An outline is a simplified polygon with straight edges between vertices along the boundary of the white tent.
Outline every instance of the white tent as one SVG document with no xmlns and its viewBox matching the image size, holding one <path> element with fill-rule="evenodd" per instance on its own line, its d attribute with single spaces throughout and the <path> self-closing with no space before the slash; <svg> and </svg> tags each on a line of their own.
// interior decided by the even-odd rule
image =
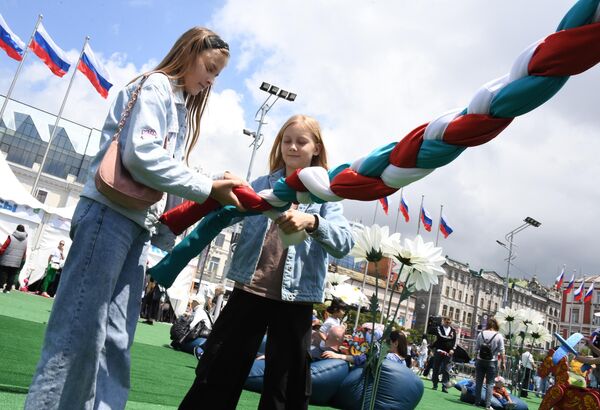
<svg viewBox="0 0 600 410">
<path fill-rule="evenodd" d="M 65 243 L 65 256 L 71 244 L 69 234 L 71 219 L 75 206 L 60 208 L 45 205 L 32 196 L 16 177 L 7 163 L 4 156 L 0 154 L 0 175 L 2 179 L 0 186 L 0 244 L 4 242 L 5 238 L 13 232 L 18 224 L 24 225 L 28 236 L 27 260 L 19 278 L 21 285 L 26 277 L 32 283 L 40 279 L 44 275 L 50 253 L 62 239 Z M 182 272 L 168 291 L 174 309 L 178 315 L 182 314 L 187 307 L 189 292 L 198 260 L 194 258 Z M 149 266 L 153 266 L 166 254 L 159 249 L 152 247 L 149 253 Z"/>
<path fill-rule="evenodd" d="M 27 260 L 19 278 L 21 282 L 25 278 L 29 278 L 30 282 L 36 281 L 44 274 L 50 252 L 57 247 L 60 240 L 65 240 L 65 251 L 70 247 L 69 233 L 71 217 L 75 206 L 60 208 L 45 205 L 32 196 L 16 177 L 7 163 L 3 155 L 0 155 L 0 174 L 3 181 L 0 185 L 0 239 L 3 243 L 5 238 L 13 232 L 18 224 L 24 225 L 28 234 L 28 243 Z"/>
</svg>

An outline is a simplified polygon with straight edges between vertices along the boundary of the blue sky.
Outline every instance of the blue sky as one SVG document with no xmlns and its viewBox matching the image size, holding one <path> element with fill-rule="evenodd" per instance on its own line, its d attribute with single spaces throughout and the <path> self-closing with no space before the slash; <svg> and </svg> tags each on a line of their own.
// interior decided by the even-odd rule
<svg viewBox="0 0 600 410">
<path fill-rule="evenodd" d="M 90 43 L 95 53 L 107 56 L 116 53 L 125 53 L 129 61 L 139 66 L 151 59 L 160 60 L 166 53 L 174 42 L 186 29 L 196 25 L 208 26 L 215 6 L 222 2 L 210 0 L 199 2 L 178 1 L 164 2 L 149 0 L 109 1 L 94 2 L 78 1 L 28 1 L 8 0 L 3 2 L 1 13 L 14 32 L 27 42 L 39 14 L 44 15 L 43 24 L 56 43 L 65 50 L 72 49 L 80 50 L 86 35 L 91 37 Z M 233 70 L 225 70 L 217 87 L 224 83 L 233 88 L 242 87 L 242 77 Z M 6 58 L 0 58 L 0 67 L 16 69 L 16 62 Z M 236 65 L 240 54 L 235 52 L 236 44 L 231 43 L 232 52 L 231 67 Z"/>
<path fill-rule="evenodd" d="M 0 12 L 13 30 L 26 42 L 39 12 L 45 15 L 44 25 L 57 43 L 76 57 L 85 35 L 91 35 L 91 46 L 109 68 L 117 88 L 158 61 L 180 34 L 193 25 L 208 25 L 230 43 L 232 58 L 216 85 L 203 124 L 201 140 L 193 164 L 211 171 L 227 169 L 245 176 L 249 160 L 248 138 L 240 130 L 257 127 L 252 117 L 265 96 L 257 88 L 263 80 L 298 93 L 295 103 L 281 102 L 270 112 L 264 129 L 265 143 L 258 153 L 253 176 L 265 173 L 268 151 L 279 126 L 293 113 L 306 113 L 320 120 L 332 166 L 358 159 L 374 149 L 400 139 L 418 125 L 428 122 L 453 108 L 464 108 L 482 85 L 507 73 L 515 59 L 527 46 L 551 33 L 575 0 L 506 0 L 502 2 L 420 0 L 416 2 L 384 0 L 296 0 L 159 1 L 145 0 L 93 2 L 4 0 Z M 446 255 L 477 268 L 506 271 L 506 250 L 495 244 L 529 215 L 543 223 L 541 227 L 528 229 L 516 236 L 517 258 L 512 272 L 525 277 L 536 275 L 549 284 L 564 264 L 582 274 L 600 274 L 596 242 L 600 224 L 596 211 L 600 196 L 595 179 L 600 173 L 596 152 L 600 152 L 599 94 L 593 91 L 600 82 L 600 69 L 595 68 L 571 78 L 559 93 L 541 107 L 515 120 L 500 136 L 483 146 L 471 148 L 450 164 L 405 187 L 404 194 L 411 208 L 411 223 L 399 223 L 399 232 L 414 237 L 421 194 L 436 226 L 440 205 L 444 205 L 444 216 L 455 231 L 448 239 L 439 239 Z M 68 81 L 51 75 L 35 56 L 30 56 L 14 93 L 17 98 L 56 113 Z M 81 75 L 76 80 L 64 116 L 100 128 L 114 92 L 104 102 Z M 348 218 L 372 223 L 375 204 L 343 201 Z M 4 55 L 0 55 L 0 92 L 5 93 L 17 64 Z M 378 212 L 376 222 L 394 227 L 399 198 L 397 193 L 389 197 L 390 216 Z M 426 241 L 435 241 L 435 229 L 430 233 L 422 233 Z"/>
</svg>

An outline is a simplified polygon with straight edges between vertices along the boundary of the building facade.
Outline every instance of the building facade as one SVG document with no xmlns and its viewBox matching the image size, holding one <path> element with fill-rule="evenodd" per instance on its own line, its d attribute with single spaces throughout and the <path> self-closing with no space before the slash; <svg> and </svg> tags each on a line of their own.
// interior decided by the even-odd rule
<svg viewBox="0 0 600 410">
<path fill-rule="evenodd" d="M 564 281 L 560 294 L 560 334 L 565 338 L 576 332 L 582 333 L 585 337 L 589 335 L 600 326 L 600 318 L 593 315 L 597 312 L 600 312 L 600 295 L 597 289 L 600 289 L 600 275 L 589 276 L 575 280 L 573 289 L 567 294 L 564 292 L 568 283 Z M 583 279 L 584 283 L 582 293 L 584 293 L 593 285 L 594 289 L 590 301 L 585 302 L 583 295 L 579 301 L 574 300 L 574 292 L 581 284 Z"/>
</svg>

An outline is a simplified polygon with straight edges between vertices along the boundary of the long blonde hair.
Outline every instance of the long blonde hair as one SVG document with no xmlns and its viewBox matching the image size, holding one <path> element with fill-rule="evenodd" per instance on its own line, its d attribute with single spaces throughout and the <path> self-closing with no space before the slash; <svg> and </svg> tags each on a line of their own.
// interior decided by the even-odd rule
<svg viewBox="0 0 600 410">
<path fill-rule="evenodd" d="M 203 50 L 214 49 L 229 57 L 229 53 L 228 46 L 219 38 L 217 34 L 210 30 L 202 27 L 193 27 L 181 35 L 161 62 L 152 70 L 144 74 L 146 75 L 155 72 L 160 72 L 166 75 L 171 79 L 176 81 L 181 86 L 183 86 L 183 79 L 186 72 L 195 62 L 197 57 Z M 186 107 L 188 112 L 187 119 L 187 128 L 185 160 L 187 162 L 191 153 L 199 138 L 201 118 L 204 112 L 212 86 L 209 86 L 195 96 L 186 95 Z M 214 42 L 215 36 L 220 43 L 226 47 L 215 47 Z"/>
<path fill-rule="evenodd" d="M 269 163 L 270 173 L 285 167 L 285 164 L 281 152 L 281 143 L 286 129 L 290 126 L 296 124 L 300 125 L 314 137 L 316 143 L 320 145 L 321 149 L 319 155 L 314 156 L 311 161 L 311 166 L 320 166 L 328 170 L 327 155 L 324 143 L 322 138 L 321 129 L 318 121 L 312 117 L 305 115 L 298 114 L 291 117 L 286 121 L 279 131 L 276 137 L 269 155 Z"/>
</svg>

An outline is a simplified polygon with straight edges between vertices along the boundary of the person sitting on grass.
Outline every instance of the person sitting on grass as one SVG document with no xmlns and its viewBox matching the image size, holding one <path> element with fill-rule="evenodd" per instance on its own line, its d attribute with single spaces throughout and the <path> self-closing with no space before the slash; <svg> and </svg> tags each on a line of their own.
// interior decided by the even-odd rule
<svg viewBox="0 0 600 410">
<path fill-rule="evenodd" d="M 509 393 L 504 385 L 505 381 L 502 376 L 498 376 L 495 378 L 495 382 L 492 393 L 495 398 L 503 405 L 504 409 L 510 410 L 514 409 L 515 405 L 512 401 Z"/>
</svg>

